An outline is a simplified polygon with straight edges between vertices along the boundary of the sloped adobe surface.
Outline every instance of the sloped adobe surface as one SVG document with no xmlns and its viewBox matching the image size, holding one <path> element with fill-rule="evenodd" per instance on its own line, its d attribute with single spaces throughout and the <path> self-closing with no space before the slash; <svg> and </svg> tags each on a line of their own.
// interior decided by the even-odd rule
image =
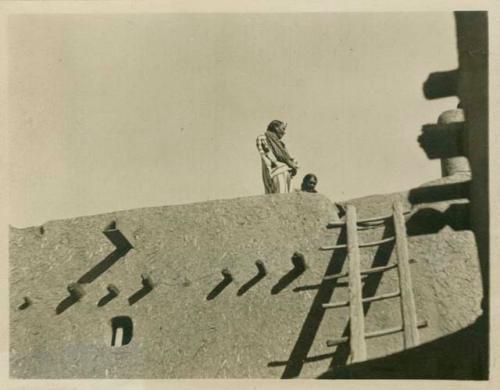
<svg viewBox="0 0 500 390">
<path fill-rule="evenodd" d="M 263 378 L 316 377 L 333 366 L 345 365 L 348 353 L 346 346 L 327 348 L 325 341 L 345 334 L 348 318 L 348 308 L 322 310 L 321 303 L 347 299 L 347 280 L 320 283 L 323 275 L 339 272 L 347 266 L 345 251 L 323 252 L 318 247 L 346 241 L 342 229 L 326 229 L 326 224 L 336 218 L 336 207 L 322 195 L 295 193 L 284 195 L 271 195 L 185 205 L 142 209 L 50 222 L 40 228 L 12 229 L 10 239 L 10 365 L 11 376 L 18 378 Z M 423 227 L 409 239 L 410 253 L 418 262 L 412 266 L 419 319 L 427 319 L 429 326 L 421 330 L 421 340 L 425 342 L 459 330 L 475 321 L 480 312 L 481 286 L 473 234 L 444 226 L 437 232 L 426 228 L 425 217 L 417 223 Z M 367 332 L 401 324 L 399 299 L 374 302 L 367 309 Z M 401 351 L 403 347 L 401 334 L 371 339 L 368 343 L 368 356 L 372 359 Z M 363 289 L 365 296 L 390 292 L 397 288 L 397 271 L 365 278 Z M 391 196 L 354 201 L 361 217 L 390 213 Z M 363 250 L 362 268 L 395 262 L 391 245 Z M 113 222 L 134 247 L 119 253 L 102 231 Z M 124 346 L 113 346 L 112 318 L 115 324 L 131 320 L 134 329 L 123 329 L 131 341 Z M 69 300 L 66 285 L 81 280 L 85 295 L 78 301 Z M 377 239 L 391 232 L 383 228 L 361 233 L 360 241 Z M 291 257 L 297 251 L 304 255 L 307 267 L 303 272 L 292 264 Z M 140 276 L 146 272 L 154 285 L 152 290 L 143 287 Z M 255 260 L 262 260 L 268 274 L 259 274 Z M 110 297 L 107 288 L 111 283 L 120 291 L 118 296 Z M 449 202 L 431 205 L 437 213 L 449 207 Z M 18 309 L 27 295 L 33 303 L 23 310 Z M 220 274 L 224 267 L 230 272 L 232 280 Z"/>
</svg>

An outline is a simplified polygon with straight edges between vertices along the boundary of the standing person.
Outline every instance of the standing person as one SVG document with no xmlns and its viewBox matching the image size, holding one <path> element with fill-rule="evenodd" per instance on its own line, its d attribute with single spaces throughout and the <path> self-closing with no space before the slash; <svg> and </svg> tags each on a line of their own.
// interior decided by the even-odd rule
<svg viewBox="0 0 500 390">
<path fill-rule="evenodd" d="M 273 193 L 286 193 L 290 192 L 291 184 L 291 178 L 296 175 L 298 168 L 297 162 L 290 156 L 282 139 L 286 131 L 287 124 L 278 120 L 273 120 L 268 126 L 265 134 L 257 137 L 256 145 L 262 159 L 262 174 L 266 194 Z"/>
</svg>

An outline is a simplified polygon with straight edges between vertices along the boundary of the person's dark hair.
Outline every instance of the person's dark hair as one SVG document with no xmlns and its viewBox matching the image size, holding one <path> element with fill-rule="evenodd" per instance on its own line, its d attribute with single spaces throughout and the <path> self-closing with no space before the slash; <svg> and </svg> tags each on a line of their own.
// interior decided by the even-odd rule
<svg viewBox="0 0 500 390">
<path fill-rule="evenodd" d="M 304 175 L 304 177 L 301 186 L 301 190 L 306 192 L 307 188 L 306 186 L 308 181 L 312 178 L 313 178 L 317 181 L 315 182 L 318 183 L 318 179 L 316 175 L 311 173 Z"/>
<path fill-rule="evenodd" d="M 285 124 L 286 127 L 286 124 L 282 121 L 278 120 L 274 120 L 270 122 L 267 128 L 267 131 L 275 132 L 280 126 Z"/>
</svg>

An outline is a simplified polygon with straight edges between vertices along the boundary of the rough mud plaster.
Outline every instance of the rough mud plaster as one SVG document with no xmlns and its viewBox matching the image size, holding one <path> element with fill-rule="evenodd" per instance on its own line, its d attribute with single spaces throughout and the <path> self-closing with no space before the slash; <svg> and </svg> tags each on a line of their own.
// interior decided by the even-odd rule
<svg viewBox="0 0 500 390">
<path fill-rule="evenodd" d="M 330 367 L 345 364 L 345 348 L 326 348 L 326 340 L 340 336 L 346 331 L 348 308 L 326 310 L 320 321 L 311 317 L 311 304 L 318 304 L 318 285 L 327 269 L 346 269 L 342 254 L 333 254 L 317 250 L 320 246 L 336 244 L 339 234 L 338 229 L 326 229 L 327 223 L 335 218 L 335 205 L 319 194 L 294 194 L 260 196 L 187 205 L 140 209 L 45 223 L 42 227 L 10 230 L 10 374 L 18 378 L 246 378 L 280 378 L 287 372 L 292 376 L 316 377 Z M 474 239 L 470 231 L 457 231 L 445 226 L 439 232 L 409 237 L 409 255 L 419 261 L 411 266 L 419 319 L 426 319 L 430 325 L 421 331 L 422 342 L 432 340 L 472 323 L 477 318 L 482 294 Z M 90 283 L 82 284 L 86 292 L 82 299 L 57 315 L 55 309 L 68 296 L 67 285 L 77 280 L 116 249 L 102 232 L 113 221 L 127 230 L 134 247 Z M 401 321 L 398 299 L 372 303 L 367 311 L 366 330 L 371 331 L 399 325 Z M 362 218 L 389 213 L 394 194 L 353 200 Z M 127 346 L 111 347 L 111 318 L 128 315 L 133 321 L 133 338 Z M 398 334 L 367 341 L 370 360 L 402 350 L 402 336 Z M 397 289 L 397 271 L 391 270 L 381 278 L 365 281 L 364 293 L 381 294 Z M 365 248 L 362 252 L 362 268 L 378 263 L 393 262 L 395 254 L 389 249 Z M 321 297 L 325 302 L 347 300 L 347 281 L 341 280 L 329 294 Z M 142 289 L 141 274 L 147 272 L 155 287 L 131 306 L 128 299 Z M 291 258 L 296 250 L 304 255 L 308 268 L 302 273 L 294 273 Z M 107 293 L 109 283 L 121 290 L 119 295 L 102 306 L 96 305 Z M 382 229 L 360 232 L 360 241 L 378 239 L 388 232 Z M 233 280 L 218 292 L 224 267 L 230 270 Z M 259 271 L 254 261 L 261 259 L 268 274 L 254 282 Z M 423 207 L 445 210 L 451 203 L 419 205 L 412 213 Z M 25 295 L 34 301 L 28 309 L 17 310 Z M 215 298 L 206 299 L 216 289 Z"/>
</svg>

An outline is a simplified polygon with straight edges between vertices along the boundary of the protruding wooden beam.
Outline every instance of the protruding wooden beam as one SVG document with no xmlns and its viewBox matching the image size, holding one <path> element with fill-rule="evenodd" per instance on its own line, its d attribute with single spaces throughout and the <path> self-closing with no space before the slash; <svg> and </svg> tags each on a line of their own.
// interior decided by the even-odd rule
<svg viewBox="0 0 500 390">
<path fill-rule="evenodd" d="M 232 281 L 233 279 L 233 277 L 231 273 L 228 268 L 223 268 L 221 272 L 223 276 L 224 280 L 228 281 Z"/>
<path fill-rule="evenodd" d="M 258 274 L 261 275 L 266 275 L 267 273 L 267 271 L 264 262 L 261 260 L 257 260 L 255 263 L 256 266 L 258 270 Z"/>
<path fill-rule="evenodd" d="M 72 298 L 76 300 L 80 300 L 85 294 L 86 293 L 84 289 L 81 284 L 77 283 L 71 283 L 67 286 L 67 290 Z"/>
<path fill-rule="evenodd" d="M 143 287 L 144 288 L 152 290 L 154 288 L 154 284 L 152 279 L 150 275 L 147 273 L 142 273 L 141 276 L 141 280 Z"/>
<path fill-rule="evenodd" d="M 114 297 L 118 296 L 120 292 L 118 288 L 113 284 L 109 284 L 107 287 L 107 289 L 110 295 Z"/>
<path fill-rule="evenodd" d="M 23 298 L 23 303 L 19 306 L 18 307 L 19 310 L 24 310 L 30 306 L 31 306 L 33 302 L 32 301 L 29 297 L 25 296 Z"/>
</svg>

